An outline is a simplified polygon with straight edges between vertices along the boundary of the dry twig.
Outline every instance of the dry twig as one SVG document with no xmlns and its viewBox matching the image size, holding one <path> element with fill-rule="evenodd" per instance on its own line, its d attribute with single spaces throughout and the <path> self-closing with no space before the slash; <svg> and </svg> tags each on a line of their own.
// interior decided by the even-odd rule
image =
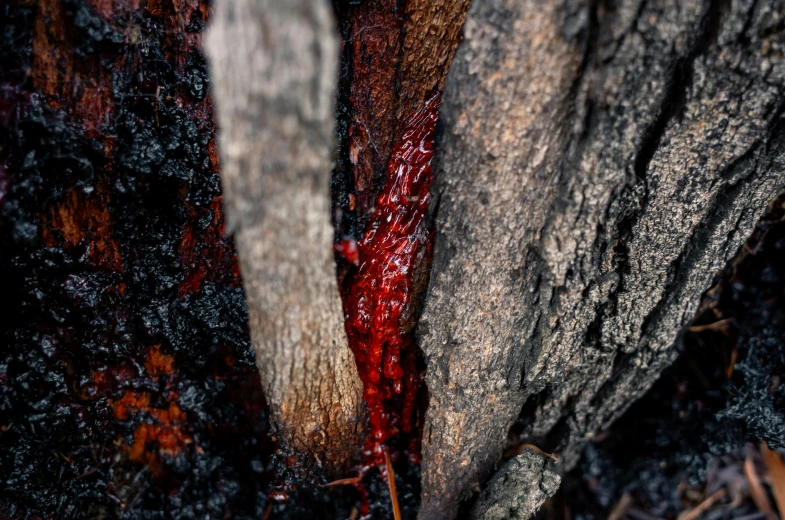
<svg viewBox="0 0 785 520">
<path fill-rule="evenodd" d="M 391 459 L 388 450 L 385 450 L 385 458 L 387 474 L 387 479 L 392 503 L 394 516 L 394 520 L 401 520 L 402 518 L 397 497 L 395 482 L 395 477 Z"/>
<path fill-rule="evenodd" d="M 785 516 L 785 466 L 781 457 L 777 451 L 769 449 L 765 442 L 761 442 L 760 450 L 768 470 L 771 481 L 773 492 L 778 511 L 781 517 Z"/>
<path fill-rule="evenodd" d="M 532 444 L 521 444 L 508 450 L 504 453 L 504 457 L 507 458 L 513 457 L 518 455 L 528 448 L 534 451 L 543 457 L 551 459 L 555 462 L 559 462 L 558 457 L 554 454 L 545 452 L 538 447 Z"/>
<path fill-rule="evenodd" d="M 624 493 L 617 503 L 615 504 L 608 517 L 608 520 L 621 520 L 625 515 L 628 509 L 632 503 L 632 498 L 628 493 Z"/>
<path fill-rule="evenodd" d="M 744 472 L 750 492 L 751 497 L 757 508 L 762 512 L 769 514 L 773 514 L 772 507 L 767 494 L 758 476 L 754 463 L 750 454 L 748 453 L 744 463 Z"/>
<path fill-rule="evenodd" d="M 683 512 L 678 515 L 677 520 L 694 520 L 700 517 L 705 512 L 715 503 L 724 497 L 727 493 L 724 488 L 715 492 L 695 507 L 689 510 Z"/>
</svg>

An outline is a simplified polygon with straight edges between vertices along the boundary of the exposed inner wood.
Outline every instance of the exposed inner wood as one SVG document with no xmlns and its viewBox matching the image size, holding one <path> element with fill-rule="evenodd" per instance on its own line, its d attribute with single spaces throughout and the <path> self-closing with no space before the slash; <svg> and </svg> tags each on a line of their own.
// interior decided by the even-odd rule
<svg viewBox="0 0 785 520">
<path fill-rule="evenodd" d="M 354 233 L 361 234 L 374 201 L 384 183 L 385 173 L 394 142 L 402 133 L 401 126 L 434 94 L 443 89 L 450 63 L 461 38 L 461 29 L 469 4 L 469 0 L 406 0 L 372 0 L 353 5 L 342 5 L 337 8 L 342 37 L 342 59 L 339 98 L 344 101 L 339 105 L 339 125 L 346 132 L 341 134 L 337 177 L 348 180 L 350 190 L 357 199 L 351 210 L 347 200 L 339 200 L 343 212 L 353 213 L 359 223 Z M 352 233 L 339 216 L 337 224 L 339 232 Z"/>
<path fill-rule="evenodd" d="M 422 362 L 412 334 L 419 316 L 419 299 L 427 281 L 432 235 L 428 220 L 432 146 L 441 90 L 458 41 L 468 2 L 370 1 L 338 8 L 343 41 L 343 56 L 339 98 L 340 154 L 334 178 L 335 216 L 340 285 L 344 301 L 347 332 L 365 390 L 364 395 L 369 408 L 370 428 L 365 457 L 370 465 L 382 465 L 389 450 L 395 460 L 399 451 L 385 446 L 395 439 L 413 463 L 419 463 L 419 441 L 425 397 L 422 391 Z"/>
</svg>

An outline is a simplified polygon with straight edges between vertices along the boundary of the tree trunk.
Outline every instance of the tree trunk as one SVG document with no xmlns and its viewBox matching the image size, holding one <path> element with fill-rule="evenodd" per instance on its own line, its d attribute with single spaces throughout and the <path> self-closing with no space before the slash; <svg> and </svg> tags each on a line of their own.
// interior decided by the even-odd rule
<svg viewBox="0 0 785 520">
<path fill-rule="evenodd" d="M 704 2 L 660 4 L 633 2 L 611 6 L 570 3 L 476 1 L 445 92 L 444 131 L 439 142 L 435 260 L 419 336 L 428 361 L 429 404 L 424 435 L 422 518 L 454 517 L 460 503 L 481 488 L 498 462 L 514 422 L 513 442 L 532 439 L 554 448 L 564 459 L 563 469 L 573 466 L 584 443 L 648 388 L 673 358 L 672 344 L 714 275 L 736 251 L 782 183 L 780 130 L 782 61 L 766 50 L 771 6 Z M 350 190 L 356 196 L 360 229 L 373 204 L 402 114 L 423 97 L 399 63 L 414 63 L 417 47 L 401 43 L 392 13 L 372 2 L 353 19 L 345 45 L 354 49 L 352 65 L 343 75 L 349 114 L 347 150 Z M 487 495 L 473 512 L 481 517 Z M 398 80 L 400 92 L 383 88 Z"/>
<path fill-rule="evenodd" d="M 431 395 L 424 434 L 422 518 L 454 517 L 460 501 L 475 493 L 498 463 L 510 429 L 520 415 L 513 439 L 533 439 L 555 450 L 563 461 L 561 471 L 572 468 L 584 444 L 646 390 L 674 357 L 673 340 L 694 314 L 704 289 L 741 244 L 785 181 L 782 109 L 785 63 L 772 46 L 781 44 L 782 5 L 766 2 L 624 2 L 613 5 L 589 5 L 577 2 L 514 1 L 474 1 L 447 84 L 442 112 L 445 129 L 438 144 L 438 209 L 433 270 L 419 335 L 428 360 L 427 384 Z"/>
<path fill-rule="evenodd" d="M 337 77 L 336 27 L 326 4 L 264 3 L 228 1 L 218 5 L 207 46 L 212 62 L 218 112 L 224 130 L 221 137 L 224 177 L 230 229 L 235 234 L 249 307 L 251 332 L 266 393 L 282 445 L 291 452 L 315 456 L 331 476 L 338 476 L 361 451 L 363 409 L 357 370 L 347 344 L 332 254 L 327 176 L 333 163 L 335 123 L 332 101 Z M 405 7 L 386 0 L 338 9 L 344 38 L 339 124 L 347 129 L 339 145 L 340 157 L 334 183 L 348 185 L 355 203 L 349 209 L 348 199 L 338 200 L 335 220 L 339 239 L 366 225 L 385 180 L 384 174 L 395 141 L 400 138 L 405 124 L 434 94 L 441 92 L 457 44 L 468 2 L 406 2 Z M 348 267 L 342 263 L 338 278 L 344 278 Z M 418 275 L 423 287 L 427 274 Z"/>
<path fill-rule="evenodd" d="M 318 486 L 314 504 L 287 500 L 292 481 L 345 476 L 361 459 L 368 432 L 362 382 L 343 325 L 354 270 L 343 247 L 367 233 L 408 121 L 436 96 L 442 99 L 430 220 L 416 239 L 426 243 L 407 281 L 412 297 L 399 323 L 402 333 L 415 334 L 424 356 L 429 397 L 422 435 L 422 502 L 417 509 L 417 473 L 401 456 L 393 472 L 413 474 L 404 515 L 424 518 L 528 518 L 558 486 L 560 474 L 574 466 L 584 445 L 635 401 L 674 359 L 676 337 L 693 316 L 712 278 L 740 246 L 785 181 L 785 3 L 781 0 L 622 0 L 615 2 L 555 0 L 420 0 L 335 1 L 335 17 L 328 1 L 219 0 L 207 48 L 212 60 L 229 228 L 235 233 L 260 381 L 249 350 L 243 297 L 231 239 L 225 238 L 211 104 L 199 43 L 209 6 L 201 1 L 16 0 L 0 7 L 7 39 L 0 46 L 0 216 L 0 284 L 17 306 L 0 320 L 0 437 L 12 447 L 0 453 L 0 467 L 6 474 L 0 516 L 157 514 L 162 509 L 179 516 L 299 517 L 349 513 L 359 503 L 352 494 Z M 269 400 L 275 436 L 269 439 L 261 387 Z M 388 500 L 387 490 L 365 480 L 374 500 Z M 556 466 L 524 443 L 557 453 Z M 435 233 L 430 281 L 428 259 L 430 230 Z"/>
<path fill-rule="evenodd" d="M 328 2 L 261 2 L 240 0 L 219 2 L 206 47 L 211 57 L 219 118 L 223 128 L 220 141 L 230 230 L 235 234 L 248 305 L 251 334 L 266 394 L 281 443 L 290 454 L 298 456 L 307 469 L 320 464 L 329 476 L 342 477 L 361 453 L 364 436 L 362 388 L 346 338 L 332 250 L 333 233 L 330 218 L 329 177 L 334 158 L 334 94 L 338 71 L 338 41 L 335 23 Z"/>
</svg>

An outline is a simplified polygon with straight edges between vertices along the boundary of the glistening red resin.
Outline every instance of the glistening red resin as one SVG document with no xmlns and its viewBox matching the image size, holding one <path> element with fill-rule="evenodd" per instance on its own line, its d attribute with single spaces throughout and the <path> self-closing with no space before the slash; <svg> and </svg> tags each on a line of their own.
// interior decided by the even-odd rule
<svg viewBox="0 0 785 520">
<path fill-rule="evenodd" d="M 411 440 L 407 453 L 413 462 L 418 462 L 417 405 L 423 374 L 418 365 L 418 353 L 411 326 L 403 323 L 409 320 L 416 295 L 415 270 L 427 268 L 431 258 L 432 234 L 426 221 L 430 196 L 434 139 L 440 96 L 435 94 L 408 120 L 392 151 L 387 169 L 384 189 L 378 197 L 363 237 L 358 242 L 346 241 L 336 245 L 336 250 L 356 266 L 344 288 L 345 327 L 364 387 L 364 396 L 369 412 L 370 433 L 364 450 L 368 465 L 385 466 L 385 449 L 396 459 L 398 454 L 389 449 L 389 441 L 402 432 Z"/>
</svg>

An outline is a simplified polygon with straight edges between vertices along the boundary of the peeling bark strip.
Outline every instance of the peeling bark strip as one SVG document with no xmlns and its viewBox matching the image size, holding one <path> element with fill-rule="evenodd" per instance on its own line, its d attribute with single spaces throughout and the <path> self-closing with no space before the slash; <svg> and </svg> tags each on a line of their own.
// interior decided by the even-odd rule
<svg viewBox="0 0 785 520">
<path fill-rule="evenodd" d="M 207 48 L 212 64 L 219 120 L 222 128 L 220 139 L 229 226 L 235 234 L 249 309 L 252 336 L 262 380 L 281 443 L 309 469 L 322 464 L 327 474 L 339 475 L 346 471 L 360 452 L 364 436 L 362 389 L 346 339 L 332 253 L 333 232 L 330 224 L 329 175 L 333 162 L 334 138 L 333 99 L 338 70 L 338 41 L 329 2 L 228 0 L 216 3 L 215 20 L 208 36 Z"/>
<path fill-rule="evenodd" d="M 512 440 L 532 439 L 558 451 L 566 470 L 574 464 L 585 441 L 605 426 L 650 385 L 673 357 L 674 337 L 693 314 L 712 277 L 741 244 L 785 180 L 785 143 L 782 90 L 785 80 L 784 37 L 785 3 L 772 1 L 632 0 L 594 7 L 572 0 L 475 0 L 466 24 L 465 41 L 456 56 L 443 99 L 444 134 L 438 148 L 435 196 L 440 197 L 432 278 L 420 327 L 430 398 L 423 441 L 423 498 L 421 519 L 453 517 L 460 501 L 479 489 L 498 461 L 511 426 L 523 409 Z"/>
<path fill-rule="evenodd" d="M 406 445 L 410 461 L 419 463 L 419 434 L 422 424 L 422 362 L 412 334 L 418 318 L 418 299 L 426 283 L 431 250 L 431 232 L 426 220 L 430 190 L 434 132 L 440 95 L 458 41 L 468 2 L 437 2 L 380 0 L 338 8 L 344 42 L 339 106 L 342 150 L 336 174 L 336 248 L 343 260 L 339 269 L 349 339 L 363 383 L 371 425 L 366 447 L 366 462 L 380 466 L 391 439 Z"/>
</svg>

